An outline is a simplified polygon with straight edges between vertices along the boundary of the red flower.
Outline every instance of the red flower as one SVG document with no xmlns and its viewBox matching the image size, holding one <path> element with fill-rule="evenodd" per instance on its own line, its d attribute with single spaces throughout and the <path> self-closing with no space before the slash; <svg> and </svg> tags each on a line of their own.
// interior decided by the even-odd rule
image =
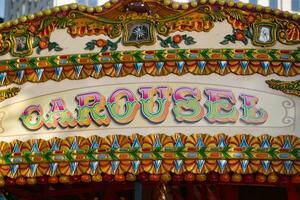
<svg viewBox="0 0 300 200">
<path fill-rule="evenodd" d="M 96 45 L 99 47 L 104 47 L 107 43 L 107 41 L 103 39 L 99 39 L 96 41 Z"/>
<path fill-rule="evenodd" d="M 44 39 L 41 39 L 39 43 L 39 47 L 42 49 L 44 49 L 48 48 L 49 44 L 49 41 L 47 39 L 43 38 Z"/>
<path fill-rule="evenodd" d="M 249 14 L 246 18 L 247 22 L 250 24 L 254 23 L 256 19 L 255 15 L 251 14 Z"/>
<path fill-rule="evenodd" d="M 173 42 L 177 43 L 177 44 L 181 42 L 183 38 L 182 37 L 181 35 L 174 35 L 173 38 Z"/>
<path fill-rule="evenodd" d="M 32 25 L 28 27 L 28 31 L 32 33 L 34 33 L 36 30 L 35 26 Z"/>
<path fill-rule="evenodd" d="M 239 41 L 243 41 L 245 39 L 245 35 L 244 32 L 240 31 L 239 31 L 235 32 L 234 36 L 235 34 L 235 39 Z"/>
</svg>

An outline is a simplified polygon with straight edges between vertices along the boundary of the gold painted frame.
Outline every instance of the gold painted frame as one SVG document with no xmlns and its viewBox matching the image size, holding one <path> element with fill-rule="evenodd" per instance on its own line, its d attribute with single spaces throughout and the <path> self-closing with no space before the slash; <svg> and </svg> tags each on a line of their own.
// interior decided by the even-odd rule
<svg viewBox="0 0 300 200">
<path fill-rule="evenodd" d="M 154 23 L 152 22 L 153 21 L 140 19 L 141 20 L 137 20 L 129 21 L 125 22 L 124 26 L 123 39 L 122 43 L 126 46 L 135 46 L 139 48 L 140 47 L 143 45 L 151 45 L 155 43 L 154 30 Z M 149 29 L 147 31 L 148 37 L 140 41 L 133 41 L 129 38 L 132 36 L 134 29 L 139 25 Z M 132 27 L 137 26 L 134 28 Z"/>
<path fill-rule="evenodd" d="M 273 23 L 263 22 L 258 22 L 260 23 L 255 23 L 253 26 L 253 39 L 252 41 L 253 45 L 267 47 L 275 45 L 276 41 L 277 41 L 276 37 L 276 33 L 277 25 Z M 270 41 L 268 41 L 264 42 L 260 41 L 261 33 L 261 31 L 263 27 L 266 27 L 270 29 Z"/>
<path fill-rule="evenodd" d="M 33 42 L 33 38 L 31 34 L 30 33 L 22 32 L 18 32 L 14 33 L 11 33 L 10 38 L 12 46 L 11 47 L 11 54 L 14 56 L 19 57 L 23 57 L 31 55 L 33 52 L 33 48 L 32 44 Z"/>
</svg>

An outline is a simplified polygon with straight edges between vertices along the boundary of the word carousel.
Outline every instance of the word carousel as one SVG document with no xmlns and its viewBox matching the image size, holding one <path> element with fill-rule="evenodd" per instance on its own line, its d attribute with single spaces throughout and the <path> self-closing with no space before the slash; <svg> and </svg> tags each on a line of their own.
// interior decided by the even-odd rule
<svg viewBox="0 0 300 200">
<path fill-rule="evenodd" d="M 77 112 L 77 119 L 74 118 L 71 112 L 67 109 L 63 99 L 59 98 L 51 101 L 51 108 L 44 120 L 43 115 L 43 110 L 40 105 L 31 105 L 26 108 L 20 118 L 24 126 L 31 130 L 39 130 L 43 125 L 47 128 L 57 128 L 59 124 L 63 128 L 69 127 L 82 126 L 89 126 L 92 121 L 99 126 L 104 125 L 109 125 L 112 119 L 120 124 L 126 124 L 132 122 L 140 108 L 142 116 L 150 122 L 157 123 L 161 123 L 167 118 L 171 104 L 171 97 L 173 98 L 174 104 L 172 109 L 175 119 L 180 122 L 196 122 L 200 120 L 204 117 L 208 122 L 213 123 L 217 122 L 226 123 L 235 123 L 239 117 L 239 113 L 236 107 L 237 100 L 232 91 L 228 90 L 214 89 L 205 89 L 204 92 L 208 97 L 204 104 L 200 106 L 201 92 L 196 88 L 183 87 L 176 89 L 172 95 L 172 88 L 164 86 L 158 87 L 141 87 L 137 90 L 141 95 L 139 101 L 131 90 L 122 88 L 115 90 L 107 100 L 104 96 L 97 92 L 80 94 L 75 97 L 78 103 L 76 110 Z M 245 94 L 240 94 L 239 96 L 242 102 L 241 108 L 242 112 L 241 120 L 248 124 L 260 124 L 265 122 L 268 117 L 268 113 L 262 108 L 257 109 L 258 98 L 254 96 Z M 122 99 L 125 99 L 123 110 L 119 104 Z M 205 114 L 204 105 L 208 109 Z M 106 107 L 108 114 L 103 112 Z"/>
</svg>

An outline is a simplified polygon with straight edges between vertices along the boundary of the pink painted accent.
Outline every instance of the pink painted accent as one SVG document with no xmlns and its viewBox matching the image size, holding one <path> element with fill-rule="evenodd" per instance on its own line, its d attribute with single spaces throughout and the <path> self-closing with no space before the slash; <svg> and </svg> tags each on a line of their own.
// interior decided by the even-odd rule
<svg viewBox="0 0 300 200">
<path fill-rule="evenodd" d="M 120 95 L 121 96 L 126 96 L 128 101 L 131 102 L 135 101 L 135 97 L 132 91 L 128 89 L 124 88 L 119 88 L 121 89 L 118 89 L 113 92 L 108 100 L 109 103 L 111 103 L 115 102 L 116 98 Z"/>
<path fill-rule="evenodd" d="M 223 98 L 228 99 L 229 99 L 232 104 L 235 104 L 236 103 L 236 99 L 232 91 L 228 90 L 214 89 L 205 89 L 205 93 L 207 94 L 208 98 L 211 102 L 215 102 L 218 101 Z"/>
<path fill-rule="evenodd" d="M 42 107 L 39 105 L 32 105 L 28 106 L 23 112 L 22 115 L 26 115 L 30 114 L 34 112 L 36 112 L 40 114 L 42 113 Z"/>
<path fill-rule="evenodd" d="M 101 95 L 97 92 L 92 92 L 90 93 L 80 94 L 76 96 L 77 102 L 78 100 L 78 105 L 82 107 L 86 105 L 91 106 L 92 106 L 96 103 L 100 102 Z"/>
<path fill-rule="evenodd" d="M 200 91 L 195 88 L 194 89 L 187 87 L 180 87 L 182 88 L 178 88 L 173 94 L 173 100 L 175 101 L 179 100 L 183 100 L 187 99 L 185 97 L 188 95 L 192 96 L 196 98 L 201 95 L 199 93 L 199 92 Z"/>
<path fill-rule="evenodd" d="M 52 100 L 50 104 L 51 106 L 51 110 L 52 112 L 59 111 L 64 111 L 65 109 L 65 104 L 63 100 L 64 99 L 59 98 L 57 99 Z"/>
</svg>

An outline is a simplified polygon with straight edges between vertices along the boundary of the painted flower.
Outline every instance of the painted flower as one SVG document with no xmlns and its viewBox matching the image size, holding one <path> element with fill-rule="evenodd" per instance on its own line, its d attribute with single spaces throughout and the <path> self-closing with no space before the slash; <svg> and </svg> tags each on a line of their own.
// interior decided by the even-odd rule
<svg viewBox="0 0 300 200">
<path fill-rule="evenodd" d="M 107 43 L 107 41 L 103 39 L 99 39 L 96 41 L 96 45 L 99 47 L 104 47 Z"/>
<path fill-rule="evenodd" d="M 173 37 L 173 41 L 178 44 L 179 43 L 183 40 L 182 36 L 180 35 L 174 35 Z"/>
<path fill-rule="evenodd" d="M 244 32 L 240 31 L 236 31 L 238 32 L 235 32 L 234 37 L 235 35 L 235 39 L 239 41 L 243 41 L 245 39 L 245 35 Z"/>
<path fill-rule="evenodd" d="M 254 23 L 256 19 L 255 15 L 251 14 L 249 14 L 246 18 L 247 22 L 250 24 Z"/>
<path fill-rule="evenodd" d="M 32 25 L 28 27 L 28 31 L 32 33 L 34 33 L 36 30 L 35 26 Z"/>
<path fill-rule="evenodd" d="M 41 39 L 39 43 L 39 47 L 42 49 L 44 49 L 48 48 L 49 44 L 49 41 L 47 39 L 43 38 L 44 39 Z"/>
</svg>

